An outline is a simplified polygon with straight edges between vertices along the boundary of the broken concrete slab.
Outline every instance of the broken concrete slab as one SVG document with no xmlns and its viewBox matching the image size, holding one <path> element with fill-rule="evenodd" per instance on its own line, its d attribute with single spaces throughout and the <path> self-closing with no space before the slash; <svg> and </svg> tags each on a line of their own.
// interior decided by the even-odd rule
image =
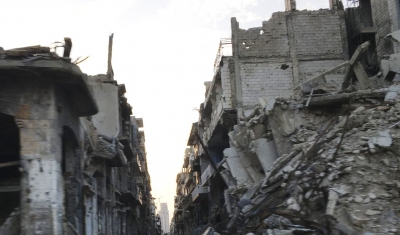
<svg viewBox="0 0 400 235">
<path fill-rule="evenodd" d="M 397 41 L 398 42 L 400 42 L 400 30 L 396 30 L 398 31 L 395 31 L 387 35 L 386 37 L 390 37 Z"/>
<path fill-rule="evenodd" d="M 371 44 L 369 41 L 368 41 L 357 47 L 357 48 L 350 60 L 349 63 L 351 66 L 355 65 L 361 60 L 363 53 L 367 51 L 367 50 Z"/>
<path fill-rule="evenodd" d="M 369 88 L 370 87 L 369 82 L 368 76 L 365 71 L 361 62 L 357 62 L 357 63 L 353 65 L 353 69 L 356 76 L 358 80 L 358 84 L 359 84 L 361 90 L 365 90 Z"/>
<path fill-rule="evenodd" d="M 247 152 L 239 150 L 237 150 L 237 152 L 242 161 L 243 164 L 246 170 L 253 180 L 255 182 L 260 182 L 264 177 L 264 175 L 259 172 L 257 168 L 259 167 L 260 163 L 258 157 L 257 159 L 257 155 L 251 152 L 247 151 Z"/>
<path fill-rule="evenodd" d="M 310 101 L 309 106 L 317 106 L 330 105 L 348 103 L 350 99 L 355 100 L 353 99 L 368 98 L 381 98 L 385 97 L 389 90 L 385 89 L 380 89 L 378 90 L 363 90 L 350 93 L 343 93 L 337 94 L 321 97 L 313 97 Z M 303 99 L 303 100 L 304 105 L 307 101 L 307 99 Z"/>
<path fill-rule="evenodd" d="M 327 75 L 333 73 L 342 68 L 349 65 L 349 61 L 346 61 L 312 78 L 298 85 L 295 89 L 298 88 L 300 88 L 303 93 L 310 93 L 312 89 L 319 89 L 320 86 L 326 86 L 326 82 L 325 75 Z"/>
<path fill-rule="evenodd" d="M 275 142 L 272 140 L 268 140 L 265 138 L 261 138 L 254 141 L 255 145 L 255 150 L 264 172 L 268 172 L 272 167 L 275 161 L 279 156 L 276 147 Z"/>
<path fill-rule="evenodd" d="M 254 182 L 246 170 L 246 168 L 243 164 L 242 160 L 237 152 L 234 148 L 228 148 L 223 151 L 227 164 L 228 164 L 231 171 L 232 175 L 236 180 L 238 185 L 240 185 L 251 186 Z"/>
<path fill-rule="evenodd" d="M 389 131 L 380 131 L 377 136 L 373 137 L 368 142 L 383 148 L 387 148 L 391 146 L 393 141 L 392 140 L 391 136 Z"/>
<path fill-rule="evenodd" d="M 400 54 L 398 53 L 396 54 L 392 54 L 386 59 L 382 59 L 381 62 L 381 66 L 384 80 L 389 81 L 393 81 L 396 75 L 400 73 Z"/>
<path fill-rule="evenodd" d="M 400 85 L 395 85 L 388 88 L 388 92 L 385 97 L 385 102 L 388 103 L 393 104 L 399 101 L 400 97 Z"/>
</svg>

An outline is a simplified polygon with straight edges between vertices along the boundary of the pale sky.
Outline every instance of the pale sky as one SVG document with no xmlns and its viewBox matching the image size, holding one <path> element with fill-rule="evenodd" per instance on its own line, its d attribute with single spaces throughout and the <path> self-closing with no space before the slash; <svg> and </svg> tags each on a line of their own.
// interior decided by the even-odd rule
<svg viewBox="0 0 400 235">
<path fill-rule="evenodd" d="M 204 99 L 204 81 L 213 80 L 213 65 L 220 38 L 230 38 L 230 17 L 236 17 L 241 28 L 260 27 L 263 20 L 268 20 L 273 12 L 284 11 L 284 0 L 67 0 L 10 0 L 2 2 L 0 18 L 1 46 L 5 49 L 35 45 L 47 46 L 56 41 L 63 41 L 63 37 L 71 37 L 73 43 L 72 58 L 91 56 L 80 65 L 83 72 L 90 75 L 106 73 L 108 39 L 109 33 L 114 33 L 113 66 L 117 82 L 126 84 L 128 100 L 133 107 L 134 116 L 144 118 L 148 164 L 151 177 L 153 198 L 162 197 L 160 202 L 167 202 L 171 219 L 174 207 L 175 183 L 176 175 L 181 169 L 183 162 L 183 156 L 192 123 L 198 121 L 198 112 L 194 110 Z M 297 0 L 297 8 L 311 10 L 329 7 L 329 0 Z"/>
</svg>

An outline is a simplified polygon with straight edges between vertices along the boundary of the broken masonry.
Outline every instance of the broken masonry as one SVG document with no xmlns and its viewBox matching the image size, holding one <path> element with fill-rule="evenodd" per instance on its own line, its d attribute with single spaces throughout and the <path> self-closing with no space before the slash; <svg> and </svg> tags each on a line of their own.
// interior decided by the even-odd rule
<svg viewBox="0 0 400 235">
<path fill-rule="evenodd" d="M 297 11 L 295 0 L 286 0 L 286 12 L 273 13 L 271 20 L 263 21 L 261 27 L 241 29 L 235 17 L 231 19 L 232 38 L 221 40 L 215 63 L 213 80 L 206 83 L 205 101 L 200 105 L 199 121 L 192 125 L 181 171 L 176 178 L 175 210 L 171 226 L 171 235 L 245 234 L 249 235 L 322 234 L 350 235 L 355 234 L 398 234 L 400 227 L 400 182 L 398 178 L 400 149 L 400 78 L 399 47 L 400 37 L 398 19 L 400 15 L 399 2 L 391 0 L 369 0 L 351 1 L 329 0 L 330 8 L 313 11 Z M 231 48 L 232 54 L 225 53 L 227 48 Z"/>
</svg>

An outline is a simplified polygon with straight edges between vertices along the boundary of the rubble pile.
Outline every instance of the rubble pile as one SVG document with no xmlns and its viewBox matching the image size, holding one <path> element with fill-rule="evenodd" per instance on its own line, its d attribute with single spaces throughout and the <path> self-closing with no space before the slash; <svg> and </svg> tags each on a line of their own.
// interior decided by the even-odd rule
<svg viewBox="0 0 400 235">
<path fill-rule="evenodd" d="M 177 182 L 177 193 L 171 234 L 177 235 L 188 234 L 198 235 L 207 230 L 205 234 L 254 235 L 312 234 L 317 235 L 359 235 L 400 234 L 399 189 L 400 145 L 400 55 L 399 51 L 400 31 L 397 26 L 384 30 L 378 26 L 397 21 L 398 11 L 388 14 L 394 8 L 393 1 L 356 1 L 359 5 L 343 10 L 339 1 L 330 0 L 330 11 L 295 11 L 295 0 L 287 0 L 285 13 L 274 13 L 271 20 L 262 22 L 262 27 L 241 29 L 235 17 L 231 19 L 232 39 L 232 56 L 217 56 L 214 79 L 206 83 L 205 101 L 200 105 L 198 122 L 193 123 L 187 146 L 193 158 L 185 157 L 181 172 L 189 175 L 188 180 Z M 378 28 L 369 32 L 370 27 Z"/>
<path fill-rule="evenodd" d="M 291 133 L 284 133 L 293 146 L 290 153 L 282 155 L 275 162 L 270 170 L 265 171 L 266 177 L 259 183 L 245 191 L 230 188 L 231 194 L 236 200 L 236 206 L 227 227 L 229 234 L 321 234 L 397 234 L 400 224 L 399 212 L 400 208 L 399 192 L 400 188 L 399 172 L 400 142 L 400 104 L 395 102 L 385 102 L 383 99 L 364 99 L 360 98 L 349 105 L 342 106 L 338 116 L 323 115 L 323 109 L 319 109 L 320 120 L 314 119 L 309 126 L 302 123 Z M 235 127 L 236 134 L 232 142 L 237 149 L 246 145 L 253 152 L 257 152 L 255 126 L 267 121 L 266 114 L 259 114 Z M 393 96 L 390 91 L 397 91 L 394 86 L 387 90 L 386 101 Z M 282 100 L 275 103 L 281 107 L 283 103 L 294 103 L 290 100 Z M 270 138 L 270 130 L 266 130 L 262 137 Z M 298 109 L 293 111 L 300 113 L 309 111 Z M 241 134 L 237 130 L 247 133 L 243 139 Z M 273 115 L 274 109 L 266 111 Z M 323 123 L 317 123 L 325 119 Z"/>
</svg>

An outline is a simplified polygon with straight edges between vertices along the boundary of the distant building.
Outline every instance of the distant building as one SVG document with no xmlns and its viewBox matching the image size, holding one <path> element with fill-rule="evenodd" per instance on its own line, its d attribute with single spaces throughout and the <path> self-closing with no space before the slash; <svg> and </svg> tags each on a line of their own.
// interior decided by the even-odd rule
<svg viewBox="0 0 400 235">
<path fill-rule="evenodd" d="M 163 232 L 165 233 L 169 232 L 169 213 L 167 203 L 160 203 L 160 210 L 159 214 L 161 219 L 161 224 Z"/>
</svg>

